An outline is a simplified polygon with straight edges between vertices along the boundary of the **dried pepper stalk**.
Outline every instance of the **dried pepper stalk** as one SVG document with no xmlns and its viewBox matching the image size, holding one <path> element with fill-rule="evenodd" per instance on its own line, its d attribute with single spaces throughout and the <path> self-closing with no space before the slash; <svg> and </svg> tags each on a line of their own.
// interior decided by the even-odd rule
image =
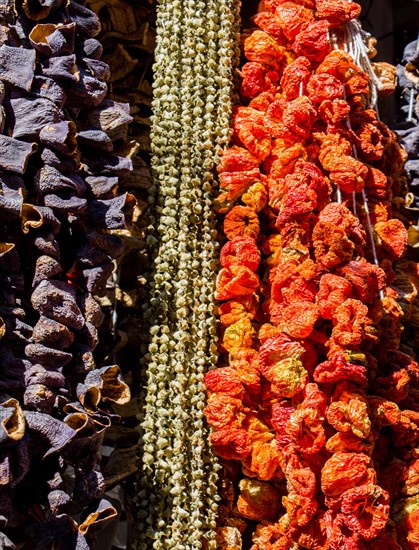
<svg viewBox="0 0 419 550">
<path fill-rule="evenodd" d="M 103 496 L 107 487 L 100 469 L 100 448 L 106 428 L 118 417 L 112 408 L 129 402 L 130 392 L 116 365 L 97 366 L 93 352 L 98 343 L 103 314 L 97 300 L 104 292 L 106 283 L 123 249 L 123 242 L 110 231 L 125 228 L 131 217 L 134 201 L 132 195 L 118 193 L 118 181 L 133 168 L 130 159 L 119 153 L 117 139 L 88 121 L 108 108 L 114 111 L 114 129 L 123 129 L 131 119 L 126 105 L 106 102 L 108 66 L 100 60 L 102 49 L 95 37 L 100 29 L 99 18 L 89 9 L 79 2 L 6 2 L 2 13 L 2 39 L 0 65 L 2 128 L 0 162 L 2 237 L 0 268 L 1 296 L 0 386 L 2 419 L 0 511 L 3 547 L 25 547 L 93 548 L 98 532 L 117 516 L 117 510 Z"/>
<path fill-rule="evenodd" d="M 406 156 L 395 136 L 378 118 L 370 101 L 374 68 L 364 57 L 361 66 L 343 49 L 342 40 L 360 40 L 357 3 L 344 1 L 287 2 L 276 0 L 262 3 L 254 20 L 259 29 L 244 35 L 245 64 L 241 70 L 241 103 L 233 112 L 233 136 L 218 165 L 220 192 L 214 206 L 222 221 L 225 238 L 216 288 L 220 323 L 220 365 L 205 375 L 208 398 L 205 414 L 213 429 L 210 440 L 223 465 L 217 539 L 220 548 L 263 550 L 299 548 L 322 549 L 416 548 L 417 498 L 416 476 L 418 364 L 400 348 L 405 311 L 397 301 L 403 287 L 394 270 L 407 249 L 407 234 L 398 209 L 407 184 L 403 166 Z M 396 478 L 389 473 L 397 466 L 401 474 Z"/>
</svg>

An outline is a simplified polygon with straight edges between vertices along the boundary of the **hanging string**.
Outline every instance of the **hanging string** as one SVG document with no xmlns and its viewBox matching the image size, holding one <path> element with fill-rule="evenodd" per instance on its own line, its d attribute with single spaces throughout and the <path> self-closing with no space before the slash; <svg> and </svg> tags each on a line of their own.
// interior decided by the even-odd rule
<svg viewBox="0 0 419 550">
<path fill-rule="evenodd" d="M 375 73 L 368 55 L 368 51 L 364 41 L 362 28 L 359 22 L 352 20 L 345 26 L 344 31 L 343 47 L 345 52 L 349 54 L 357 65 L 369 76 L 371 85 L 369 103 L 372 108 L 376 109 L 378 116 L 377 100 L 378 102 L 378 90 L 384 87 Z M 379 264 L 372 225 L 368 199 L 364 187 L 361 192 L 366 221 L 367 231 L 371 245 L 371 250 L 374 263 L 378 266 Z M 357 215 L 357 208 L 356 193 L 352 192 L 353 214 Z M 331 41 L 334 49 L 340 49 L 337 43 L 336 37 L 334 34 Z M 356 146 L 352 142 L 352 150 L 355 159 L 359 160 Z M 346 122 L 348 129 L 352 131 L 350 116 L 348 115 Z M 339 203 L 341 203 L 341 194 L 338 188 L 337 198 Z M 380 299 L 384 298 L 384 291 L 380 290 Z M 346 101 L 346 92 L 344 97 Z"/>
</svg>

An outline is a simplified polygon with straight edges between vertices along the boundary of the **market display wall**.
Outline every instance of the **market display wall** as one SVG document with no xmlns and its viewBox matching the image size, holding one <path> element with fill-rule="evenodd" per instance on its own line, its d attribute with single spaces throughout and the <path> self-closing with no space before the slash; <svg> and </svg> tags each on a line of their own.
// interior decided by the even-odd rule
<svg viewBox="0 0 419 550">
<path fill-rule="evenodd" d="M 9 0 L 0 6 L 0 203 L 2 243 L 0 249 L 0 546 L 4 548 L 88 549 L 112 543 L 97 535 L 119 513 L 105 495 L 106 489 L 138 470 L 127 494 L 131 549 L 211 549 L 413 550 L 418 548 L 418 503 L 419 373 L 412 334 L 417 306 L 418 264 L 404 257 L 416 224 L 404 166 L 407 155 L 378 115 L 377 96 L 394 90 L 394 69 L 386 63 L 374 63 L 374 41 L 361 31 L 358 4 L 345 0 L 264 0 L 253 20 L 255 28 L 240 35 L 240 2 L 211 0 L 162 0 L 157 6 L 151 142 L 149 150 L 147 76 L 154 32 L 149 26 L 150 7 L 94 0 L 88 6 L 75 0 Z M 123 442 L 115 456 L 101 472 L 101 442 Z M 131 441 L 135 414 L 139 422 L 139 445 L 124 450 L 124 437 Z M 148 250 L 149 273 L 134 273 L 142 250 Z M 121 356 L 126 380 L 108 357 Z M 153 184 L 148 180 L 147 163 L 151 151 Z M 126 417 L 118 437 L 118 411 Z M 130 404 L 129 380 L 133 384 L 134 402 Z M 113 421 L 112 439 L 104 435 Z"/>
</svg>

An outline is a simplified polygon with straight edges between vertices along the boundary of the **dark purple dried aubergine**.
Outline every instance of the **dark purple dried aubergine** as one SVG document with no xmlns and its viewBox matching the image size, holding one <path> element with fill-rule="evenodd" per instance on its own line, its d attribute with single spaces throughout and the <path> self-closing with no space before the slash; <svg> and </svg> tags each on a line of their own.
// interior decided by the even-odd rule
<svg viewBox="0 0 419 550">
<path fill-rule="evenodd" d="M 8 485 L 12 488 L 16 486 L 25 476 L 28 472 L 30 467 L 30 460 L 27 443 L 27 438 L 22 438 L 17 444 L 0 448 L 0 486 Z"/>
<path fill-rule="evenodd" d="M 97 499 L 103 495 L 106 489 L 106 484 L 103 475 L 98 471 L 91 471 L 76 477 L 73 495 L 75 500 L 79 503 L 83 505 L 91 502 L 92 498 Z"/>
<path fill-rule="evenodd" d="M 89 534 L 90 536 L 95 535 L 111 521 L 117 518 L 118 514 L 116 510 L 109 501 L 103 499 L 96 503 L 91 505 L 81 514 L 81 520 L 84 518 L 83 522 L 79 526 L 79 532 L 85 535 Z"/>
<path fill-rule="evenodd" d="M 89 109 L 86 113 L 83 112 L 80 122 L 83 129 L 98 129 L 103 131 L 109 135 L 112 140 L 112 133 L 124 126 L 128 125 L 133 119 L 130 113 L 130 107 L 128 103 L 122 103 L 107 99 L 102 102 L 100 106 L 93 109 Z"/>
<path fill-rule="evenodd" d="M 20 262 L 19 257 L 16 251 L 16 247 L 15 243 L 0 243 L 0 273 L 17 273 L 20 269 Z"/>
<path fill-rule="evenodd" d="M 79 331 L 78 336 L 79 342 L 84 344 L 90 348 L 91 350 L 95 349 L 99 342 L 99 337 L 97 328 L 93 324 L 86 320 L 84 327 Z"/>
<path fill-rule="evenodd" d="M 22 292 L 24 288 L 24 278 L 23 274 L 19 273 L 18 274 L 6 275 L 0 273 L 0 287 L 13 289 L 17 291 Z"/>
<path fill-rule="evenodd" d="M 88 212 L 91 223 L 92 226 L 98 229 L 106 229 L 111 230 L 124 228 L 128 225 L 127 221 L 131 218 L 133 209 L 135 204 L 135 198 L 131 195 L 126 193 L 112 199 L 106 200 L 97 200 L 89 201 L 88 206 Z"/>
<path fill-rule="evenodd" d="M 68 364 L 72 359 L 72 354 L 64 351 L 48 347 L 38 343 L 30 343 L 25 348 L 25 355 L 34 362 L 39 363 L 44 366 L 47 367 L 59 369 Z"/>
<path fill-rule="evenodd" d="M 33 365 L 25 371 L 25 381 L 28 386 L 35 384 L 43 384 L 46 386 L 53 388 L 60 388 L 65 386 L 66 384 L 65 376 L 60 372 L 56 370 L 51 370 L 47 369 L 41 365 Z"/>
<path fill-rule="evenodd" d="M 56 194 L 48 194 L 44 196 L 44 204 L 52 209 L 58 213 L 65 216 L 69 213 L 80 215 L 84 214 L 86 210 L 87 204 L 86 199 L 80 198 L 68 192 L 62 191 L 60 195 Z"/>
<path fill-rule="evenodd" d="M 57 57 L 53 57 L 46 59 L 42 62 L 42 74 L 45 76 L 55 80 L 61 81 L 67 85 L 72 82 L 77 82 L 80 77 L 80 72 L 76 62 L 76 56 L 73 54 L 70 55 Z"/>
<path fill-rule="evenodd" d="M 88 38 L 82 42 L 76 49 L 78 56 L 82 58 L 99 59 L 102 57 L 103 51 L 103 47 L 101 43 L 97 40 L 93 38 Z"/>
<path fill-rule="evenodd" d="M 85 194 L 86 188 L 85 183 L 81 177 L 75 174 L 65 176 L 58 171 L 57 169 L 50 166 L 44 166 L 38 172 L 35 177 L 34 184 L 35 190 L 41 195 L 59 192 L 57 191 L 68 190 L 77 197 L 81 197 Z"/>
<path fill-rule="evenodd" d="M 34 27 L 29 35 L 29 40 L 33 47 L 43 55 L 49 57 L 59 56 L 73 53 L 75 44 L 75 33 L 76 25 L 74 22 L 65 25 L 61 24 L 56 25 L 48 23 L 44 24 L 39 24 Z"/>
<path fill-rule="evenodd" d="M 35 270 L 34 277 L 32 282 L 32 286 L 35 287 L 41 282 L 41 280 L 52 278 L 62 272 L 62 268 L 60 264 L 53 258 L 47 255 L 42 255 L 37 258 L 35 266 Z"/>
<path fill-rule="evenodd" d="M 4 222 L 8 222 L 15 218 L 20 216 L 23 203 L 23 197 L 20 193 L 16 193 L 13 195 L 0 195 L 0 219 Z"/>
<path fill-rule="evenodd" d="M 85 130 L 79 132 L 77 136 L 78 141 L 81 146 L 91 147 L 97 149 L 104 150 L 109 152 L 113 152 L 113 143 L 106 133 L 105 133 L 100 130 Z"/>
<path fill-rule="evenodd" d="M 93 11 L 73 0 L 70 0 L 69 4 L 67 7 L 67 13 L 71 21 L 75 22 L 77 26 L 77 34 L 84 37 L 91 38 L 95 36 L 100 32 L 101 26 L 99 18 Z"/>
<path fill-rule="evenodd" d="M 52 514 L 55 515 L 70 514 L 72 515 L 76 513 L 80 510 L 79 506 L 75 503 L 68 493 L 60 489 L 52 490 L 48 495 L 48 503 Z"/>
<path fill-rule="evenodd" d="M 86 470 L 91 470 L 97 462 L 103 439 L 103 433 L 106 428 L 105 426 L 98 426 L 87 413 L 76 412 L 69 415 L 63 420 L 78 432 L 77 434 L 68 446 L 63 454 L 64 458 L 71 464 L 75 464 L 80 467 Z"/>
<path fill-rule="evenodd" d="M 43 230 L 47 230 L 52 233 L 55 234 L 59 233 L 61 227 L 61 223 L 59 219 L 55 215 L 52 209 L 46 206 L 39 206 L 39 205 L 35 207 L 37 211 L 41 217 Z"/>
<path fill-rule="evenodd" d="M 2 532 L 0 532 L 0 548 L 4 549 L 5 550 L 16 550 L 16 547 L 8 537 Z"/>
<path fill-rule="evenodd" d="M 30 19 L 35 20 L 39 20 L 43 19 L 49 15 L 50 11 L 61 6 L 64 0 L 24 0 L 22 6 L 26 16 Z"/>
<path fill-rule="evenodd" d="M 29 368 L 25 373 L 25 381 L 27 385 L 40 384 L 53 388 L 60 388 L 66 386 L 66 380 L 64 375 L 60 372 L 56 370 L 49 370 L 41 365 L 37 364 Z"/>
<path fill-rule="evenodd" d="M 37 149 L 36 143 L 27 143 L 4 135 L 0 135 L 0 149 L 1 153 L 0 158 L 0 168 L 20 174 L 23 174 L 26 170 L 29 158 Z"/>
<path fill-rule="evenodd" d="M 57 83 L 52 79 L 45 76 L 40 76 L 36 75 L 33 81 L 30 95 L 35 97 L 39 97 L 51 100 L 60 110 L 64 105 L 66 100 L 66 96 L 63 88 Z"/>
<path fill-rule="evenodd" d="M 46 148 L 42 151 L 41 158 L 45 165 L 54 167 L 61 172 L 66 174 L 70 174 L 74 172 L 78 168 L 79 164 L 79 160 L 77 157 L 77 150 L 76 153 L 76 158 L 69 158 L 61 156 L 59 153 L 48 148 Z"/>
<path fill-rule="evenodd" d="M 82 266 L 91 268 L 92 267 L 96 267 L 108 262 L 111 260 L 111 257 L 102 250 L 100 250 L 96 247 L 89 244 L 85 244 L 76 251 L 76 257 Z"/>
<path fill-rule="evenodd" d="M 121 405 L 127 403 L 130 399 L 130 391 L 128 385 L 123 380 L 119 367 L 116 365 L 112 365 L 93 370 L 87 374 L 84 384 L 86 388 L 96 388 L 100 390 L 101 402 L 111 402 Z"/>
<path fill-rule="evenodd" d="M 96 78 L 100 80 L 108 81 L 111 75 L 109 65 L 103 61 L 95 59 L 84 57 L 82 60 L 85 65 L 90 73 Z"/>
<path fill-rule="evenodd" d="M 31 299 L 32 304 L 35 310 L 38 311 L 46 316 L 74 329 L 78 330 L 82 328 L 84 324 L 84 318 L 76 302 L 76 292 L 72 285 L 59 281 L 48 281 L 44 280 L 36 287 L 32 294 Z"/>
<path fill-rule="evenodd" d="M 41 384 L 31 384 L 26 387 L 24 392 L 23 401 L 26 408 L 30 410 L 34 410 L 41 413 L 52 414 L 54 410 L 57 401 L 58 389 Z"/>
<path fill-rule="evenodd" d="M 99 304 L 97 302 L 91 295 L 91 294 L 86 292 L 86 293 L 77 295 L 77 302 L 86 320 L 91 323 L 96 327 L 100 327 L 104 319 L 104 315 Z"/>
<path fill-rule="evenodd" d="M 52 519 L 42 522 L 35 522 L 27 526 L 26 530 L 31 539 L 32 545 L 30 550 L 44 550 L 48 549 L 61 550 L 91 550 L 91 548 L 82 534 L 77 531 L 77 524 L 68 514 L 62 514 L 58 516 L 52 516 Z"/>
<path fill-rule="evenodd" d="M 94 175 L 99 172 L 102 175 L 125 175 L 132 171 L 132 162 L 129 158 L 117 156 L 117 155 L 105 152 L 100 155 L 91 155 L 86 153 L 83 159 L 89 171 L 89 175 Z"/>
<path fill-rule="evenodd" d="M 44 455 L 46 457 L 55 452 L 62 450 L 77 433 L 71 428 L 63 422 L 46 414 L 30 411 L 25 411 L 24 413 L 26 422 L 29 430 L 30 430 L 40 443 L 44 442 L 44 448 L 47 449 Z"/>
<path fill-rule="evenodd" d="M 25 190 L 25 186 L 23 178 L 15 174 L 6 172 L 0 172 L 0 185 L 1 193 L 6 196 L 14 196 L 16 193 L 23 194 Z"/>
<path fill-rule="evenodd" d="M 47 317 L 42 314 L 34 327 L 32 337 L 33 341 L 49 347 L 54 347 L 58 349 L 66 349 L 72 345 L 74 341 L 74 333 L 65 325 Z"/>
<path fill-rule="evenodd" d="M 14 123 L 12 126 L 13 138 L 36 139 L 44 126 L 49 124 L 58 122 L 60 119 L 60 112 L 54 103 L 44 98 L 17 98 L 10 100 L 10 108 Z"/>
<path fill-rule="evenodd" d="M 3 44 L 0 48 L 0 79 L 8 83 L 23 89 L 29 92 L 31 88 L 35 67 L 35 59 L 36 55 L 34 50 L 12 47 Z"/>
<path fill-rule="evenodd" d="M 109 262 L 100 266 L 92 268 L 85 269 L 84 268 L 82 272 L 85 279 L 85 285 L 88 291 L 95 295 L 99 296 L 103 296 L 106 290 L 106 284 L 108 279 L 112 273 L 115 267 L 113 263 Z"/>
<path fill-rule="evenodd" d="M 21 218 L 21 224 L 22 232 L 25 234 L 29 233 L 31 230 L 40 228 L 44 223 L 44 218 L 40 208 L 33 205 L 29 203 L 23 203 L 22 207 Z"/>
<path fill-rule="evenodd" d="M 22 410 L 19 403 L 16 399 L 10 398 L 0 403 L 0 446 L 6 443 L 16 442 L 22 439 L 25 433 L 25 422 Z"/>
<path fill-rule="evenodd" d="M 107 92 L 107 87 L 106 83 L 91 75 L 90 72 L 80 68 L 79 79 L 75 82 L 66 90 L 67 94 L 67 106 L 88 107 L 94 107 L 99 105 L 106 96 Z"/>
<path fill-rule="evenodd" d="M 60 251 L 59 246 L 53 234 L 51 233 L 44 233 L 46 234 L 39 235 L 35 238 L 34 243 L 35 247 L 43 254 L 49 255 L 54 258 L 58 261 L 60 261 Z"/>
<path fill-rule="evenodd" d="M 41 143 L 53 149 L 66 156 L 75 156 L 77 146 L 76 133 L 76 127 L 74 123 L 70 121 L 62 121 L 57 123 L 45 126 L 40 132 L 39 136 Z"/>
<path fill-rule="evenodd" d="M 87 187 L 95 198 L 100 199 L 109 199 L 114 197 L 114 191 L 118 184 L 119 179 L 117 177 L 99 176 L 88 176 L 85 180 Z"/>
</svg>

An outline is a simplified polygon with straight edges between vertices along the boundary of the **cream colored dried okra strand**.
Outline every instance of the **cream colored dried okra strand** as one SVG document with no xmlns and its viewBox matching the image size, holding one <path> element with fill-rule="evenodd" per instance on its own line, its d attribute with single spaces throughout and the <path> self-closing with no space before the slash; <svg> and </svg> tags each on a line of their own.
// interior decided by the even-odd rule
<svg viewBox="0 0 419 550">
<path fill-rule="evenodd" d="M 152 131 L 153 174 L 156 186 L 158 223 L 156 234 L 157 246 L 154 262 L 154 286 L 151 300 L 154 317 L 154 324 L 151 329 L 151 339 L 147 377 L 146 411 L 142 426 L 144 445 L 144 474 L 143 483 L 147 477 L 146 490 L 142 491 L 141 515 L 146 523 L 137 527 L 138 532 L 139 548 L 150 548 L 149 541 L 154 539 L 153 548 L 165 548 L 160 537 L 155 537 L 157 523 L 167 515 L 164 482 L 169 473 L 163 444 L 168 433 L 168 418 L 170 414 L 167 408 L 170 399 L 167 381 L 171 379 L 174 365 L 169 353 L 168 343 L 170 334 L 173 330 L 170 298 L 173 278 L 177 271 L 176 256 L 172 251 L 177 232 L 176 227 L 179 172 L 179 145 L 181 137 L 178 120 L 179 100 L 179 91 L 178 84 L 180 73 L 178 60 L 181 41 L 182 2 L 165 0 L 159 3 L 157 13 L 157 44 L 155 57 L 154 74 L 153 124 Z"/>
</svg>

